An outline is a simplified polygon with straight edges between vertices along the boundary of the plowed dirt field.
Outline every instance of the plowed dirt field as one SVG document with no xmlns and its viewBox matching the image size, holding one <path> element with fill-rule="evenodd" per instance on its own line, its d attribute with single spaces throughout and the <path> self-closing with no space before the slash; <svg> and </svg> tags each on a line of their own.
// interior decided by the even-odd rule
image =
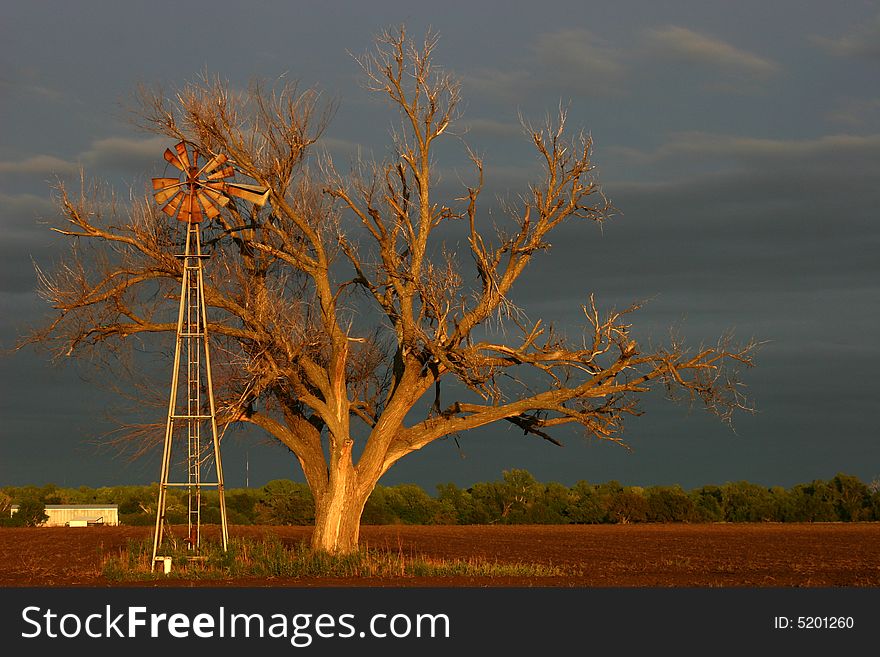
<svg viewBox="0 0 880 657">
<path fill-rule="evenodd" d="M 360 578 L 244 579 L 185 581 L 178 579 L 137 584 L 186 586 L 523 586 L 586 587 L 709 587 L 725 586 L 772 587 L 880 586 L 880 523 L 857 524 L 769 524 L 545 526 L 367 526 L 362 529 L 361 542 L 369 547 L 387 549 L 407 555 L 464 559 L 477 557 L 504 563 L 539 563 L 559 566 L 572 574 L 566 577 L 448 578 Z M 106 581 L 99 567 L 104 556 L 118 551 L 130 541 L 150 538 L 153 529 L 147 527 L 93 527 L 85 528 L 0 528 L 0 586 L 92 586 L 133 585 Z M 290 544 L 309 539 L 310 527 L 257 527 L 233 526 L 230 531 L 231 537 L 273 534 Z M 208 527 L 208 538 L 217 529 Z"/>
</svg>

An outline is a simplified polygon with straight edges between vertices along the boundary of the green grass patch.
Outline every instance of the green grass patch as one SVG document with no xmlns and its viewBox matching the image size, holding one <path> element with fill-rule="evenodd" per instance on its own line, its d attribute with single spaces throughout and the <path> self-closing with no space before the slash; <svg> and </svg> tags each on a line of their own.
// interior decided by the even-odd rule
<svg viewBox="0 0 880 657">
<path fill-rule="evenodd" d="M 172 572 L 167 575 L 161 572 L 161 564 L 157 564 L 157 573 L 150 573 L 152 541 L 133 541 L 117 554 L 104 557 L 101 573 L 110 581 L 130 581 L 173 578 L 186 579 L 226 579 L 246 577 L 271 578 L 275 577 L 294 578 L 322 577 L 339 578 L 404 577 L 550 577 L 571 576 L 579 573 L 553 565 L 524 563 L 501 563 L 480 558 L 446 560 L 385 550 L 364 548 L 353 554 L 339 555 L 313 551 L 304 542 L 287 547 L 277 538 L 260 539 L 230 539 L 227 553 L 219 544 L 210 543 L 203 545 L 198 559 L 192 559 L 194 553 L 183 550 L 161 550 L 161 556 L 172 556 Z"/>
</svg>

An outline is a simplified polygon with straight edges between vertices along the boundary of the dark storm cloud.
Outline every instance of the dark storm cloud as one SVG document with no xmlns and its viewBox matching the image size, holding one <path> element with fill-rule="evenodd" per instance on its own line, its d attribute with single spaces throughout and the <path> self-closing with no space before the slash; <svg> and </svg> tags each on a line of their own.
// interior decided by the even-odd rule
<svg viewBox="0 0 880 657">
<path fill-rule="evenodd" d="M 347 52 L 363 52 L 378 29 L 405 21 L 417 38 L 431 24 L 442 34 L 436 61 L 464 78 L 464 117 L 438 146 L 438 199 L 456 197 L 475 177 L 457 134 L 486 158 L 482 221 L 486 229 L 505 220 L 501 200 L 512 204 L 540 174 L 539 162 L 519 124 L 519 114 L 537 124 L 561 105 L 570 108 L 568 126 L 593 130 L 600 181 L 621 213 L 603 226 L 573 222 L 551 237 L 552 251 L 537 256 L 513 294 L 531 318 L 544 317 L 575 337 L 583 322 L 578 309 L 592 291 L 602 308 L 650 300 L 633 318 L 638 337 L 662 342 L 673 325 L 693 344 L 713 341 L 725 331 L 769 341 L 747 379 L 761 413 L 740 420 L 736 437 L 718 423 L 651 397 L 628 433 L 636 454 L 564 434 L 565 451 L 496 427 L 463 436 L 463 460 L 453 441 L 443 441 L 405 460 L 391 471 L 388 482 L 416 480 L 430 488 L 442 477 L 463 484 L 497 477 L 501 468 L 527 467 L 544 479 L 700 484 L 742 478 L 788 485 L 844 470 L 869 480 L 878 474 L 876 434 L 878 349 L 873 341 L 880 318 L 878 207 L 880 203 L 880 120 L 876 88 L 877 11 L 853 4 L 803 3 L 618 3 L 584 12 L 583 2 L 511 3 L 502 22 L 494 5 L 449 2 L 443 8 L 392 1 L 313 6 L 304 14 L 288 3 L 264 2 L 254 11 L 220 0 L 206 13 L 196 3 L 104 4 L 90 3 L 10 4 L 0 86 L 8 125 L 0 145 L 0 263 L 3 347 L 11 345 L 23 326 L 47 311 L 34 292 L 32 257 L 45 267 L 57 260 L 63 242 L 44 225 L 58 221 L 48 188 L 55 176 L 108 178 L 121 196 L 162 170 L 165 140 L 140 136 L 125 121 L 118 104 L 142 81 L 177 88 L 209 68 L 241 90 L 252 76 L 301 78 L 342 102 L 323 144 L 341 171 L 357 158 L 391 158 L 387 131 L 400 122 L 382 101 L 358 91 L 356 66 Z M 42 483 L 50 479 L 96 484 L 156 479 L 156 468 L 119 474 L 113 460 L 95 458 L 81 446 L 101 430 L 95 420 L 114 399 L 79 380 L 75 371 L 46 369 L 44 354 L 20 353 L 4 361 L 3 435 L 0 439 L 0 483 Z M 252 479 L 296 475 L 293 460 L 251 453 Z M 236 24 L 235 47 L 216 47 L 230 20 Z M 442 234 L 451 246 L 464 243 L 461 226 L 452 226 Z M 65 401 L 58 413 L 45 413 L 45 392 Z M 246 440 L 227 466 L 236 472 Z M 473 266 L 462 248 L 463 274 Z M 59 456 L 52 462 L 38 457 L 49 451 Z"/>
<path fill-rule="evenodd" d="M 561 270 L 580 258 L 586 269 L 610 273 L 601 277 L 612 291 L 627 286 L 649 296 L 684 286 L 692 293 L 703 291 L 731 294 L 738 290 L 765 296 L 802 289 L 818 290 L 878 286 L 880 267 L 875 257 L 880 238 L 876 209 L 880 203 L 880 140 L 869 138 L 842 141 L 851 147 L 849 154 L 838 152 L 838 139 L 820 140 L 815 144 L 765 149 L 763 144 L 748 153 L 749 165 L 711 174 L 653 183 L 606 183 L 605 191 L 623 214 L 610 220 L 601 234 L 590 226 L 569 225 L 551 241 L 554 245 L 548 267 Z M 560 280 L 560 294 L 575 286 L 571 277 Z"/>
<path fill-rule="evenodd" d="M 49 217 L 54 211 L 54 207 L 48 197 L 42 197 L 32 194 L 9 194 L 0 192 L 0 223 L 3 227 L 5 239 L 0 244 L 0 292 L 31 292 L 35 286 L 35 280 L 32 257 L 45 257 L 53 251 L 52 246 L 59 241 L 53 238 L 47 227 L 38 223 L 40 218 Z"/>
<path fill-rule="evenodd" d="M 611 149 L 612 153 L 620 154 L 635 164 L 655 167 L 661 163 L 666 167 L 670 160 L 684 156 L 688 158 L 685 163 L 704 165 L 706 160 L 730 161 L 765 170 L 775 170 L 780 167 L 790 170 L 819 170 L 832 171 L 838 164 L 854 169 L 866 164 L 875 173 L 880 167 L 880 135 L 854 135 L 846 134 L 824 135 L 810 139 L 788 140 L 726 135 L 700 132 L 670 134 L 670 139 L 653 151 L 643 152 L 636 149 Z"/>
<path fill-rule="evenodd" d="M 880 14 L 878 14 L 861 25 L 852 27 L 848 33 L 836 37 L 822 36 L 814 36 L 811 40 L 832 55 L 843 57 L 857 57 L 880 58 Z"/>
<path fill-rule="evenodd" d="M 144 178 L 144 173 L 154 168 L 156 157 L 170 142 L 162 137 L 145 139 L 112 137 L 93 141 L 87 149 L 69 161 L 50 155 L 27 156 L 17 161 L 0 161 L 0 173 L 6 181 L 18 181 L 34 193 L 11 193 L 0 191 L 0 225 L 4 226 L 6 239 L 0 245 L 0 290 L 7 292 L 33 291 L 36 287 L 35 262 L 51 268 L 51 263 L 58 261 L 67 242 L 50 229 L 61 221 L 59 209 L 53 199 L 53 187 L 60 180 L 67 180 L 75 190 L 80 171 L 86 170 L 93 181 L 111 177 L 124 180 L 129 186 L 133 177 Z"/>
<path fill-rule="evenodd" d="M 537 272 L 516 289 L 516 299 L 532 318 L 553 319 L 568 336 L 576 339 L 584 323 L 575 312 L 593 291 L 601 308 L 621 307 L 647 299 L 644 308 L 632 316 L 635 334 L 647 342 L 666 343 L 671 328 L 691 345 L 710 342 L 732 330 L 735 344 L 754 338 L 768 343 L 758 353 L 759 368 L 743 375 L 760 410 L 758 426 L 748 422 L 742 435 L 789 442 L 799 435 L 805 449 L 820 449 L 819 433 L 835 436 L 839 464 L 844 454 L 865 456 L 874 452 L 862 442 L 872 431 L 867 420 L 875 412 L 877 388 L 872 379 L 880 360 L 874 336 L 880 317 L 880 229 L 876 208 L 880 206 L 880 146 L 876 138 L 825 138 L 795 142 L 701 138 L 659 147 L 649 159 L 687 169 L 707 165 L 708 154 L 721 158 L 722 171 L 661 182 L 608 183 L 605 190 L 624 214 L 610 220 L 601 233 L 593 225 L 571 224 L 550 240 L 554 248 L 534 262 Z M 649 404 L 650 415 L 661 432 L 673 429 L 661 409 Z M 691 433 L 697 426 L 682 423 L 681 430 Z M 819 375 L 822 386 L 808 384 Z M 815 434 L 803 427 L 813 425 Z"/>
<path fill-rule="evenodd" d="M 163 137 L 141 138 L 112 137 L 93 141 L 88 150 L 80 155 L 79 159 L 86 165 L 98 171 L 110 171 L 143 175 L 144 173 L 155 169 L 156 153 L 161 152 L 170 145 L 171 140 Z"/>
<path fill-rule="evenodd" d="M 522 56 L 507 69 L 478 69 L 461 72 L 466 91 L 506 101 L 521 102 L 525 94 L 545 92 L 549 89 L 564 88 L 566 92 L 602 96 L 622 94 L 628 73 L 629 59 L 625 51 L 587 29 L 579 28 L 568 28 L 550 32 L 538 34 Z"/>
<path fill-rule="evenodd" d="M 75 172 L 77 168 L 75 164 L 51 155 L 35 155 L 24 158 L 19 161 L 0 161 L 0 174 L 29 176 L 63 174 Z"/>
<path fill-rule="evenodd" d="M 54 207 L 51 201 L 46 197 L 33 194 L 12 194 L 0 192 L 0 206 L 6 218 L 26 216 L 36 217 L 51 212 Z M 8 221 L 4 219 L 3 224 L 7 227 L 4 233 L 15 241 L 30 234 L 30 230 L 14 224 L 11 227 Z"/>
<path fill-rule="evenodd" d="M 87 149 L 69 160 L 48 154 L 30 155 L 18 160 L 0 161 L 0 174 L 31 177 L 42 176 L 64 176 L 77 173 L 84 167 L 88 167 L 91 173 L 98 175 L 102 173 L 132 173 L 141 174 L 154 168 L 156 150 L 160 152 L 170 143 L 169 139 L 161 137 L 146 138 L 110 137 L 93 141 Z"/>
<path fill-rule="evenodd" d="M 19 100 L 26 102 L 33 101 L 52 104 L 60 103 L 65 100 L 65 95 L 60 89 L 47 85 L 46 81 L 42 79 L 32 67 L 23 67 L 7 66 L 0 76 L 0 90 L 6 98 Z"/>
<path fill-rule="evenodd" d="M 741 93 L 759 90 L 763 84 L 781 73 L 782 66 L 773 60 L 737 47 L 726 41 L 683 26 L 669 25 L 639 31 L 624 47 L 618 42 L 599 35 L 588 29 L 572 27 L 538 34 L 522 56 L 505 69 L 481 69 L 463 72 L 462 76 L 466 88 L 469 92 L 503 101 L 523 103 L 525 95 L 540 93 L 560 94 L 564 97 L 579 96 L 598 98 L 635 94 L 639 85 L 654 72 L 665 68 L 687 66 L 694 72 L 711 77 L 702 83 L 709 90 Z"/>
<path fill-rule="evenodd" d="M 682 26 L 667 26 L 648 30 L 647 37 L 652 53 L 662 56 L 667 56 L 682 62 L 766 80 L 780 72 L 779 64 L 767 58 L 742 50 L 723 40 L 703 34 Z"/>
<path fill-rule="evenodd" d="M 541 75 L 543 84 L 547 86 L 559 86 L 576 89 L 583 89 L 599 95 L 620 93 L 627 74 L 628 59 L 620 47 L 588 30 L 573 28 L 538 35 L 532 48 L 535 58 L 543 69 Z"/>
<path fill-rule="evenodd" d="M 521 124 L 517 122 L 507 122 L 484 118 L 468 118 L 459 121 L 463 128 L 463 134 L 468 135 L 482 135 L 503 138 L 521 138 L 523 133 L 523 128 Z"/>
<path fill-rule="evenodd" d="M 880 114 L 880 98 L 845 98 L 837 101 L 835 109 L 827 113 L 827 118 L 834 123 L 847 125 L 853 127 L 860 127 L 876 121 Z"/>
</svg>

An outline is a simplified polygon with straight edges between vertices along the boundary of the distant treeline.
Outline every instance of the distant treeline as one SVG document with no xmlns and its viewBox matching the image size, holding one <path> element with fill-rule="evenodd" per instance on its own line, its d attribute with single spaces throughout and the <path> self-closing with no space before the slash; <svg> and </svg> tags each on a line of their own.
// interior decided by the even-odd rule
<svg viewBox="0 0 880 657">
<path fill-rule="evenodd" d="M 687 491 L 678 486 L 626 487 L 613 480 L 599 485 L 581 481 L 572 486 L 538 482 L 528 471 L 516 469 L 504 472 L 501 480 L 476 484 L 464 490 L 451 483 L 439 485 L 434 497 L 416 485 L 378 486 L 367 502 L 363 516 L 363 524 L 581 524 L 655 522 L 797 522 L 880 521 L 880 485 L 867 485 L 856 477 L 840 473 L 830 480 L 818 480 L 790 488 L 761 486 L 744 481 L 704 486 Z M 93 504 L 118 503 L 121 523 L 139 525 L 154 523 L 157 485 L 97 488 L 60 488 L 52 484 L 41 487 L 8 487 L 0 489 L 0 509 L 7 518 L 9 504 Z M 261 488 L 231 489 L 226 492 L 228 519 L 233 524 L 310 525 L 314 520 L 314 503 L 307 485 L 286 480 L 273 480 Z M 168 520 L 173 523 L 186 523 L 186 491 L 174 488 L 168 492 Z M 217 492 L 203 492 L 202 522 L 219 523 Z"/>
</svg>

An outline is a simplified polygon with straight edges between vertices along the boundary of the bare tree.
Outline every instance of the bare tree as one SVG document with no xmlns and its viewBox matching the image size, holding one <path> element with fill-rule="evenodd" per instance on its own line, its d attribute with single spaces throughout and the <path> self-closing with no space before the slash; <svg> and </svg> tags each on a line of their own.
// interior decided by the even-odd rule
<svg viewBox="0 0 880 657">
<path fill-rule="evenodd" d="M 539 128 L 525 127 L 544 171 L 510 208 L 502 226 L 490 227 L 482 210 L 483 162 L 469 150 L 474 182 L 457 199 L 444 201 L 433 194 L 438 178 L 431 150 L 458 117 L 460 87 L 454 78 L 433 66 L 434 36 L 416 45 L 401 31 L 382 34 L 373 53 L 358 59 L 371 90 L 386 97 L 399 112 L 403 127 L 394 133 L 395 156 L 385 163 L 362 164 L 346 175 L 312 153 L 331 112 L 314 91 L 255 86 L 239 94 L 218 78 L 186 86 L 171 102 L 158 92 L 141 93 L 142 117 L 151 131 L 195 144 L 201 153 L 226 153 L 240 171 L 272 191 L 266 209 L 235 201 L 212 223 L 206 240 L 214 249 L 205 280 L 213 334 L 226 359 L 218 385 L 222 422 L 254 423 L 294 452 L 317 502 L 313 547 L 338 553 L 356 549 L 363 505 L 381 476 L 398 460 L 440 438 L 503 420 L 555 445 L 552 428 L 579 424 L 589 436 L 620 442 L 625 417 L 638 413 L 637 397 L 656 383 L 686 393 L 726 420 L 744 403 L 730 365 L 750 365 L 752 344 L 733 350 L 724 339 L 715 346 L 690 350 L 677 343 L 644 351 L 632 336 L 628 316 L 634 309 L 601 313 L 591 295 L 582 307 L 585 334 L 574 343 L 528 316 L 511 301 L 511 290 L 536 253 L 549 249 L 548 236 L 564 222 L 580 219 L 601 223 L 612 212 L 594 177 L 590 136 L 565 132 L 565 113 Z M 86 192 L 75 195 L 61 185 L 58 199 L 68 224 L 57 230 L 72 240 L 69 257 L 51 273 L 38 272 L 43 294 L 58 312 L 53 322 L 30 337 L 31 342 L 54 345 L 61 353 L 108 352 L 141 333 L 175 331 L 173 323 L 162 320 L 162 311 L 177 294 L 182 265 L 175 257 L 175 229 L 148 198 L 124 208 Z M 438 232 L 453 221 L 465 235 L 457 252 L 441 246 Z"/>
</svg>

